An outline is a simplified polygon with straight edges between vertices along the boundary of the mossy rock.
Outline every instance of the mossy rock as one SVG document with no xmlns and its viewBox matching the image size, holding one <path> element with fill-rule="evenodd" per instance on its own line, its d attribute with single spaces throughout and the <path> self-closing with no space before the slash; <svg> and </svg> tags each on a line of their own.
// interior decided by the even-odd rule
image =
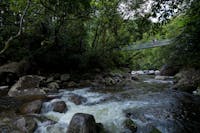
<svg viewBox="0 0 200 133">
<path fill-rule="evenodd" d="M 137 126 L 134 121 L 133 121 L 130 119 L 126 119 L 124 122 L 124 124 L 125 128 L 129 129 L 132 133 L 135 133 L 137 130 Z"/>
</svg>

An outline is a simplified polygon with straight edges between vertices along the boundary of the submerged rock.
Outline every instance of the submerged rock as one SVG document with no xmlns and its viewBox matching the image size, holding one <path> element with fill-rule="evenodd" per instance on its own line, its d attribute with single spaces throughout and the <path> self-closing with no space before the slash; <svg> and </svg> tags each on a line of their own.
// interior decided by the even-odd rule
<svg viewBox="0 0 200 133">
<path fill-rule="evenodd" d="M 77 105 L 79 105 L 84 103 L 88 100 L 86 98 L 76 94 L 73 94 L 69 96 L 69 100 Z"/>
<path fill-rule="evenodd" d="M 97 133 L 96 125 L 95 121 L 94 116 L 89 114 L 88 114 L 79 113 L 75 114 L 70 122 L 67 132 L 68 133 Z"/>
</svg>

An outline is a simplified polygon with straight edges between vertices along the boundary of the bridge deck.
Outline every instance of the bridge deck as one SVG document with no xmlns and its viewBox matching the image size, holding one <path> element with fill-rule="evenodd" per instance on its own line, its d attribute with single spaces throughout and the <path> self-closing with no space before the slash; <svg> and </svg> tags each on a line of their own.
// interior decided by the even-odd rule
<svg viewBox="0 0 200 133">
<path fill-rule="evenodd" d="M 134 44 L 127 46 L 123 48 L 121 49 L 125 51 L 132 50 L 139 50 L 144 49 L 157 47 L 164 46 L 168 45 L 172 43 L 172 39 L 164 39 L 166 40 L 162 40 L 149 42 L 138 44 Z"/>
</svg>

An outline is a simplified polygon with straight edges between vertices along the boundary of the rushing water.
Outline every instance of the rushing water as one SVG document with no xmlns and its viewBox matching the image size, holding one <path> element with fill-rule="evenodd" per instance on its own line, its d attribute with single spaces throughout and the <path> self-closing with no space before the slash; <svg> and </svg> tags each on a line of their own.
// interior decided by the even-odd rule
<svg viewBox="0 0 200 133">
<path fill-rule="evenodd" d="M 173 81 L 159 81 L 148 78 L 140 82 L 119 88 L 94 89 L 90 88 L 86 88 L 78 89 L 71 91 L 64 90 L 60 90 L 59 94 L 60 98 L 44 103 L 42 109 L 42 115 L 57 122 L 54 124 L 48 124 L 40 123 L 39 128 L 34 132 L 39 133 L 66 133 L 67 127 L 72 117 L 76 113 L 86 113 L 94 115 L 95 119 L 97 123 L 102 123 L 107 131 L 107 132 L 112 133 L 129 133 L 123 126 L 123 121 L 128 117 L 132 119 L 136 123 L 138 127 L 137 133 L 149 133 L 153 126 L 157 128 L 164 133 L 190 133 L 188 132 L 198 133 L 200 130 L 199 116 L 198 112 L 200 109 L 200 97 L 184 93 L 175 91 L 169 89 Z M 60 113 L 52 111 L 52 106 L 51 106 L 54 101 L 65 101 L 68 107 L 68 111 L 65 113 Z M 68 99 L 71 94 L 76 94 L 83 97 L 87 98 L 86 102 L 80 105 L 76 105 Z"/>
</svg>

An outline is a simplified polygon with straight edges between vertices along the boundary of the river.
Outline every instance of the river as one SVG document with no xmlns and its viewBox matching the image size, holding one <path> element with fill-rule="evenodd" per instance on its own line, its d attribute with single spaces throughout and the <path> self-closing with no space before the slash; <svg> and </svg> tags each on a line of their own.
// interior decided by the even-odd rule
<svg viewBox="0 0 200 133">
<path fill-rule="evenodd" d="M 58 92 L 59 98 L 44 103 L 42 109 L 42 115 L 57 122 L 55 124 L 47 125 L 43 123 L 40 123 L 38 128 L 34 133 L 66 133 L 67 127 L 72 117 L 76 113 L 85 113 L 94 115 L 95 119 L 97 123 L 102 123 L 104 127 L 108 133 L 129 133 L 129 131 L 123 127 L 123 122 L 126 118 L 130 118 L 136 123 L 137 127 L 137 133 L 149 133 L 154 126 L 163 133 L 200 133 L 200 97 L 190 94 L 169 89 L 172 85 L 172 81 L 170 79 L 169 81 L 155 80 L 153 76 L 145 76 L 139 81 L 129 84 L 112 87 L 94 89 L 93 87 L 79 88 L 72 90 L 63 89 Z M 51 105 L 54 101 L 64 101 L 68 107 L 68 111 L 65 113 L 60 113 L 52 111 Z M 87 98 L 87 101 L 80 105 L 76 105 L 69 100 L 69 96 L 75 94 Z"/>
</svg>

